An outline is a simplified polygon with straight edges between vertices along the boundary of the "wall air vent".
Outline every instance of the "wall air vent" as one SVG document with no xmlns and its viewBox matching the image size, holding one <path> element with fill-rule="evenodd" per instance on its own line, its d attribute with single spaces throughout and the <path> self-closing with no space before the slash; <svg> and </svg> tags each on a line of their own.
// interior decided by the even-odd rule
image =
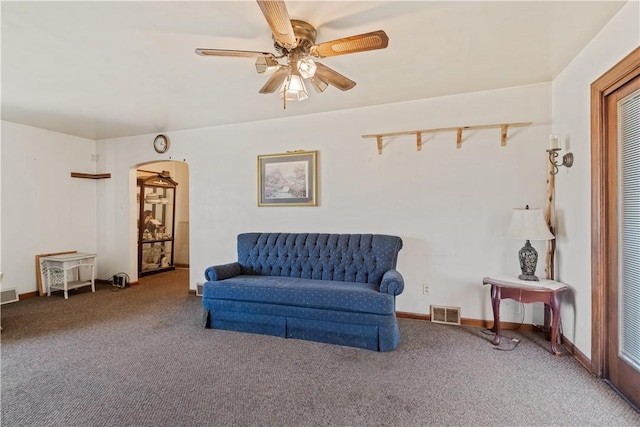
<svg viewBox="0 0 640 427">
<path fill-rule="evenodd" d="M 0 291 L 0 304 L 3 304 L 20 301 L 17 292 L 15 288 L 10 288 Z"/>
<path fill-rule="evenodd" d="M 196 283 L 196 296 L 202 296 L 203 294 L 203 288 L 204 284 L 202 283 Z"/>
<path fill-rule="evenodd" d="M 460 325 L 460 307 L 438 306 L 431 305 L 431 322 L 436 323 L 448 324 L 453 325 Z"/>
</svg>

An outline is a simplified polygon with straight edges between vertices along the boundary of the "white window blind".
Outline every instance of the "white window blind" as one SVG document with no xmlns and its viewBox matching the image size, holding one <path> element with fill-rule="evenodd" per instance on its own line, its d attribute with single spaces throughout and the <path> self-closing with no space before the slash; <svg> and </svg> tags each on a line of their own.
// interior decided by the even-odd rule
<svg viewBox="0 0 640 427">
<path fill-rule="evenodd" d="M 620 262 L 619 269 L 620 273 L 619 294 L 619 352 L 620 356 L 640 371 L 640 90 L 622 100 L 619 105 L 620 159 L 620 192 L 619 196 L 620 204 Z"/>
</svg>

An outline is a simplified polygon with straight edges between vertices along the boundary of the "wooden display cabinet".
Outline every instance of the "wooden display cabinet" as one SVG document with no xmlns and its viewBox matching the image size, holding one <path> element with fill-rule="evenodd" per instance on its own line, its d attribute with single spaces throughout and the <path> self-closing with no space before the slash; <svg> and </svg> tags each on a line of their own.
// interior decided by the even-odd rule
<svg viewBox="0 0 640 427">
<path fill-rule="evenodd" d="M 174 260 L 175 214 L 176 193 L 177 183 L 170 176 L 168 172 L 164 171 L 160 173 L 139 175 L 137 179 L 137 200 L 139 209 L 138 226 L 138 276 L 143 276 L 158 273 L 175 269 Z"/>
</svg>

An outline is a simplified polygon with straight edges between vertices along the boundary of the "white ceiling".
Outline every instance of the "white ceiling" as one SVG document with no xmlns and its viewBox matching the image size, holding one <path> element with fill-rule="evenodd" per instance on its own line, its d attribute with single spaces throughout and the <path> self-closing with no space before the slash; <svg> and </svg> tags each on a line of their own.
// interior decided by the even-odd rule
<svg viewBox="0 0 640 427">
<path fill-rule="evenodd" d="M 302 19 L 316 26 L 318 43 L 381 29 L 389 35 L 389 48 L 323 59 L 323 63 L 357 82 L 355 89 L 344 92 L 332 87 L 317 95 L 310 86 L 310 100 L 289 104 L 285 111 L 277 94 L 264 95 L 257 93 L 268 78 L 256 74 L 252 58 L 204 57 L 194 54 L 194 48 L 210 48 L 273 51 L 270 29 L 255 1 L 203 1 L 185 2 L 145 1 L 1 2 L 2 119 L 92 139 L 101 139 L 237 123 L 330 111 L 551 81 L 625 3 L 606 1 L 514 1 L 508 2 L 460 1 L 286 1 L 291 19 Z"/>
</svg>

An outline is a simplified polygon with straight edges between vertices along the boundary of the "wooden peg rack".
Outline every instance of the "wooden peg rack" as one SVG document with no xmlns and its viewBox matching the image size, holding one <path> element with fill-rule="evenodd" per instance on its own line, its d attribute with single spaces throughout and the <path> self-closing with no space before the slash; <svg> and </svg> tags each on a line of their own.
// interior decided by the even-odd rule
<svg viewBox="0 0 640 427">
<path fill-rule="evenodd" d="M 362 135 L 362 138 L 376 138 L 378 151 L 378 154 L 382 154 L 383 138 L 388 137 L 392 137 L 406 135 L 416 135 L 416 147 L 417 151 L 421 151 L 422 147 L 422 134 L 427 133 L 437 133 L 453 131 L 457 131 L 456 148 L 461 148 L 462 144 L 462 134 L 464 130 L 473 130 L 499 128 L 501 129 L 501 146 L 506 146 L 507 138 L 507 134 L 509 127 L 523 127 L 531 125 L 533 122 L 521 122 L 519 123 L 513 123 L 495 124 L 453 127 L 439 128 L 383 133 Z"/>
</svg>

